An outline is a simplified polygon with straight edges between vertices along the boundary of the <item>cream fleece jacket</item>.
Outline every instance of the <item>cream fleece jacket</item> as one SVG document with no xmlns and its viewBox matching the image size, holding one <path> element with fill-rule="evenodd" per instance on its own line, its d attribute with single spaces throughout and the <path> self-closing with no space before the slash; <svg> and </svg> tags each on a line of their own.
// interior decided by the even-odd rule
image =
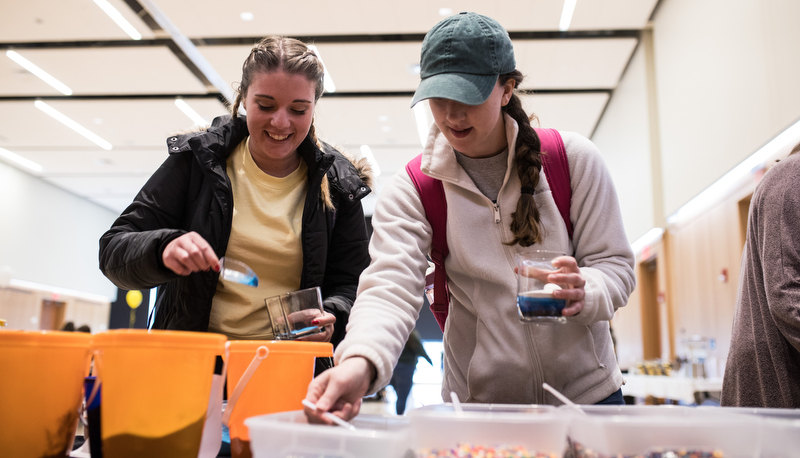
<svg viewBox="0 0 800 458">
<path fill-rule="evenodd" d="M 587 139 L 575 133 L 562 132 L 570 169 L 572 196 L 570 215 L 575 229 L 572 241 L 559 214 L 546 177 L 541 173 L 534 197 L 540 213 L 545 240 L 533 248 L 574 254 L 586 282 L 585 309 L 563 325 L 536 325 L 520 323 L 516 307 L 515 254 L 524 248 L 502 244 L 513 239 L 509 226 L 521 189 L 514 161 L 518 124 L 507 115 L 505 119 L 509 150 L 508 168 L 496 205 L 483 195 L 458 163 L 450 145 L 434 124 L 422 155 L 422 172 L 443 181 L 447 204 L 447 240 L 450 253 L 445 262 L 452 301 L 444 334 L 444 379 L 442 391 L 445 400 L 453 390 L 463 402 L 545 404 L 560 404 L 541 384 L 545 381 L 575 402 L 590 404 L 600 401 L 619 389 L 623 382 L 612 347 L 608 323 L 617 308 L 624 306 L 635 285 L 634 257 L 626 237 L 614 185 L 596 147 Z M 416 189 L 405 170 L 397 173 L 380 194 L 372 220 L 374 230 L 370 245 L 371 265 L 361 274 L 356 302 L 352 310 L 345 340 L 339 345 L 335 356 L 337 363 L 354 356 L 363 356 L 375 365 L 378 376 L 370 388 L 371 393 L 386 385 L 423 304 L 423 287 L 432 232 Z"/>
</svg>

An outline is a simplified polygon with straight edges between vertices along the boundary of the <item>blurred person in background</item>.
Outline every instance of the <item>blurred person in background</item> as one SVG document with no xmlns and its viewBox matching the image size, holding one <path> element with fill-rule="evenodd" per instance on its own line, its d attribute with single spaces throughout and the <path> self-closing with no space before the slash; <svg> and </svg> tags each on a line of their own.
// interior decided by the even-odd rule
<svg viewBox="0 0 800 458">
<path fill-rule="evenodd" d="M 413 385 L 413 378 L 419 357 L 425 359 L 429 364 L 433 364 L 431 359 L 425 350 L 418 331 L 414 330 L 410 335 L 400 355 L 391 377 L 390 384 L 394 389 L 397 395 L 396 406 L 396 411 L 397 415 L 403 415 L 405 411 L 407 400 Z"/>
<path fill-rule="evenodd" d="M 757 186 L 752 198 L 749 213 L 745 248 L 743 253 L 736 312 L 733 325 L 732 338 L 724 375 L 721 402 L 722 406 L 785 408 L 800 408 L 800 153 L 800 143 L 792 149 L 789 156 L 768 170 Z"/>
</svg>

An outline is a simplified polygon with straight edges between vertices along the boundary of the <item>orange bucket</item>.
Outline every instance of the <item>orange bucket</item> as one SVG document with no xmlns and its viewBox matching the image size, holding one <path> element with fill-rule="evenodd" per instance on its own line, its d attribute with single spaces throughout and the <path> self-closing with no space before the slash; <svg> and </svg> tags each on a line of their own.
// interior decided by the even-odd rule
<svg viewBox="0 0 800 458">
<path fill-rule="evenodd" d="M 69 455 L 78 423 L 78 410 L 80 406 L 83 380 L 88 373 L 92 335 L 84 333 L 45 331 L 41 332 L 0 330 L 0 407 L 0 451 L 3 456 L 20 458 Z"/>
<path fill-rule="evenodd" d="M 226 338 L 223 334 L 175 331 L 114 330 L 97 334 L 94 341 L 96 370 L 102 386 L 101 412 L 102 450 L 104 458 L 148 457 L 153 458 L 197 458 L 209 400 L 216 356 L 223 354 Z"/>
<path fill-rule="evenodd" d="M 325 342 L 281 341 L 230 341 L 227 365 L 227 384 L 229 394 L 241 389 L 238 384 L 258 353 L 259 347 L 265 346 L 268 351 L 249 379 L 243 381 L 247 385 L 242 387 L 237 400 L 229 396 L 226 416 L 229 416 L 228 426 L 230 431 L 232 458 L 247 458 L 251 456 L 248 430 L 244 423 L 244 419 L 259 415 L 303 409 L 301 401 L 305 398 L 310 382 L 314 379 L 315 357 L 329 357 L 333 355 L 333 345 Z"/>
</svg>

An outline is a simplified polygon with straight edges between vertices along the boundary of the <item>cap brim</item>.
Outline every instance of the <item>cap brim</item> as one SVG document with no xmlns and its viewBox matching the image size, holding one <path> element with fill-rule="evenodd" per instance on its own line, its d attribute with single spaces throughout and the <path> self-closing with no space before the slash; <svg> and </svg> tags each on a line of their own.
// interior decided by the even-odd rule
<svg viewBox="0 0 800 458">
<path fill-rule="evenodd" d="M 420 101 L 431 98 L 441 98 L 453 100 L 469 105 L 479 105 L 486 101 L 491 94 L 498 79 L 498 75 L 479 75 L 460 73 L 442 73 L 425 78 L 421 81 L 412 99 L 412 107 Z"/>
</svg>

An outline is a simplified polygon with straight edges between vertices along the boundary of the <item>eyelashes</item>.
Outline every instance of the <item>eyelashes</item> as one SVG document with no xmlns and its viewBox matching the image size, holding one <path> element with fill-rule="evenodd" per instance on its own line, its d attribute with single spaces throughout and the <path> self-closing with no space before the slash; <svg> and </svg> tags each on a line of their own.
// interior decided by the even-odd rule
<svg viewBox="0 0 800 458">
<path fill-rule="evenodd" d="M 261 111 L 266 111 L 264 112 L 274 111 L 276 107 L 259 105 L 260 112 Z M 292 112 L 298 115 L 302 115 L 306 114 L 307 110 L 289 110 Z"/>
</svg>

